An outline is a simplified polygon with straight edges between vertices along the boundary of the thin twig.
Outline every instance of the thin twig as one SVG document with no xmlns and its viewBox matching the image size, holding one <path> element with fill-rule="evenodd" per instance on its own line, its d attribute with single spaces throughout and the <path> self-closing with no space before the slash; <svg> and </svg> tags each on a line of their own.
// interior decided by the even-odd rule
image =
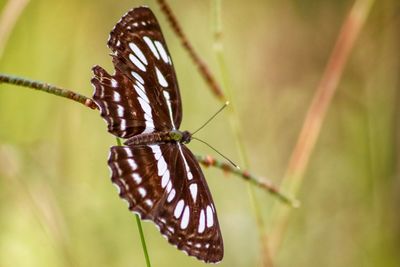
<svg viewBox="0 0 400 267">
<path fill-rule="evenodd" d="M 196 155 L 197 161 L 201 163 L 203 166 L 207 167 L 212 166 L 220 169 L 226 172 L 234 174 L 248 181 L 252 184 L 262 189 L 267 191 L 276 197 L 283 202 L 293 207 L 299 207 L 299 201 L 288 196 L 283 193 L 269 180 L 263 177 L 259 177 L 247 171 L 243 171 L 236 168 L 230 164 L 218 160 L 210 156 L 202 156 Z"/>
<path fill-rule="evenodd" d="M 241 127 L 238 113 L 235 107 L 236 100 L 233 88 L 232 87 L 229 76 L 229 72 L 225 61 L 224 52 L 223 54 L 224 48 L 222 39 L 223 35 L 222 24 L 222 5 L 221 0 L 215 0 L 215 10 L 214 49 L 220 71 L 223 88 L 227 92 L 229 98 L 233 103 L 229 110 L 229 120 L 231 129 L 234 134 L 237 149 L 241 159 L 241 163 L 243 163 L 245 168 L 250 169 L 250 164 L 243 140 L 242 127 Z M 265 223 L 261 211 L 260 204 L 255 194 L 254 189 L 249 183 L 247 189 L 250 201 L 252 205 L 254 215 L 259 234 L 262 264 L 265 267 L 273 267 L 273 262 L 270 251 L 268 237 L 266 231 Z"/>
<path fill-rule="evenodd" d="M 167 18 L 172 28 L 179 39 L 180 39 L 183 46 L 189 54 L 190 57 L 194 63 L 198 68 L 202 76 L 218 99 L 225 102 L 225 98 L 220 86 L 205 63 L 198 55 L 195 51 L 192 46 L 189 42 L 186 36 L 183 32 L 176 18 L 168 4 L 165 0 L 157 0 L 158 4 L 159 4 L 161 9 Z"/>
<path fill-rule="evenodd" d="M 52 94 L 70 99 L 76 102 L 78 102 L 92 109 L 98 109 L 97 105 L 95 104 L 93 100 L 85 96 L 79 94 L 70 90 L 51 85 L 47 83 L 40 82 L 5 74 L 0 74 L 0 83 L 7 83 L 17 85 L 34 89 Z"/>
<path fill-rule="evenodd" d="M 143 251 L 145 258 L 147 267 L 151 267 L 150 257 L 149 256 L 147 248 L 144 234 L 141 222 L 139 215 L 135 214 L 135 216 L 137 224 L 140 237 Z"/>
<path fill-rule="evenodd" d="M 364 24 L 374 2 L 374 0 L 357 0 L 354 4 L 343 24 L 321 80 L 317 88 L 313 99 L 308 111 L 301 131 L 289 162 L 284 179 L 283 187 L 293 195 L 296 195 L 300 187 L 304 177 L 304 173 L 308 165 L 309 160 L 319 136 L 322 124 L 343 72 L 345 66 L 357 38 Z M 277 209 L 275 228 L 273 231 L 273 244 L 275 255 L 282 241 L 283 236 L 288 224 L 290 211 L 282 206 Z"/>
</svg>

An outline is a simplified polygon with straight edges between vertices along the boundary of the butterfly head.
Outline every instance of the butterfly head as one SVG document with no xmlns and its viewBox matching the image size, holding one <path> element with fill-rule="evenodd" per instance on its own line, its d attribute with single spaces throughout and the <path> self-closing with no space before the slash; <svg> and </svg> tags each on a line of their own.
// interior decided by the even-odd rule
<svg viewBox="0 0 400 267">
<path fill-rule="evenodd" d="M 190 142 L 191 140 L 192 134 L 190 132 L 186 131 L 173 130 L 171 131 L 170 131 L 169 135 L 172 140 L 183 143 L 185 144 Z"/>
</svg>

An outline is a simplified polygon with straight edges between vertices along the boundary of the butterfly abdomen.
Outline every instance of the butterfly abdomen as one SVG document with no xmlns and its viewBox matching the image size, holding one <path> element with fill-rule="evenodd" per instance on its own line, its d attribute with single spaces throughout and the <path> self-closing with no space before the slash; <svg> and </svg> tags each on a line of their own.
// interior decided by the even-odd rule
<svg viewBox="0 0 400 267">
<path fill-rule="evenodd" d="M 170 132 L 166 131 L 164 132 L 159 132 L 140 134 L 132 137 L 127 140 L 124 144 L 127 145 L 148 145 L 162 142 L 166 142 L 173 141 L 173 140 L 170 136 Z"/>
</svg>

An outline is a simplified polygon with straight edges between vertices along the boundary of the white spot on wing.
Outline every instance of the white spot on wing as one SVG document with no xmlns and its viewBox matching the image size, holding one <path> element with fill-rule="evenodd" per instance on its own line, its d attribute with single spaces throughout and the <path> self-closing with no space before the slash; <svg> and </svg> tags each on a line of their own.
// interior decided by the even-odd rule
<svg viewBox="0 0 400 267">
<path fill-rule="evenodd" d="M 153 201 L 149 199 L 147 199 L 144 201 L 145 203 L 148 207 L 152 207 L 153 205 Z"/>
<path fill-rule="evenodd" d="M 146 127 L 143 133 L 149 133 L 153 131 L 154 131 L 154 125 L 151 113 L 151 108 L 149 104 L 146 101 L 139 97 L 138 99 L 139 103 L 143 110 L 145 114 L 147 114 L 145 122 Z"/>
<path fill-rule="evenodd" d="M 157 162 L 158 176 L 162 177 L 162 187 L 164 188 L 167 184 L 169 180 L 170 176 L 169 170 L 167 168 L 167 164 L 164 157 L 163 156 L 160 147 L 157 145 L 151 145 L 150 148 L 151 148 L 155 158 Z"/>
<path fill-rule="evenodd" d="M 121 105 L 117 105 L 117 114 L 119 117 L 123 117 L 124 113 L 124 109 Z"/>
<path fill-rule="evenodd" d="M 131 149 L 127 147 L 125 147 L 124 150 L 126 154 L 127 157 L 133 157 L 133 155 Z"/>
<path fill-rule="evenodd" d="M 185 208 L 182 218 L 181 223 L 180 225 L 181 229 L 186 229 L 189 223 L 190 213 L 190 209 L 188 205 Z"/>
<path fill-rule="evenodd" d="M 144 117 L 146 121 L 152 121 L 152 116 L 151 118 L 148 114 L 144 113 Z"/>
<path fill-rule="evenodd" d="M 151 112 L 151 108 L 149 104 L 150 103 L 148 103 L 144 100 L 141 98 L 138 99 L 138 100 L 144 112 L 148 114 L 150 117 L 152 113 Z"/>
<path fill-rule="evenodd" d="M 151 106 L 149 104 L 149 100 L 146 94 L 144 86 L 140 82 L 141 77 L 139 76 L 140 78 L 137 79 L 136 84 L 134 84 L 134 88 L 137 94 L 138 94 L 138 98 L 137 99 L 144 113 L 146 129 L 141 133 L 149 133 L 154 131 L 154 125 Z M 132 72 L 132 76 L 138 75 L 136 72 Z"/>
<path fill-rule="evenodd" d="M 145 129 L 142 133 L 144 134 L 145 133 L 150 133 L 154 132 L 154 124 L 152 122 L 146 121 L 145 123 L 146 127 L 145 125 Z"/>
<path fill-rule="evenodd" d="M 113 94 L 113 99 L 116 103 L 117 102 L 121 101 L 121 96 L 118 92 L 114 91 Z"/>
<path fill-rule="evenodd" d="M 123 132 L 124 131 L 126 130 L 126 120 L 122 119 L 120 123 L 120 128 Z"/>
<path fill-rule="evenodd" d="M 203 233 L 205 229 L 205 213 L 203 209 L 202 209 L 200 213 L 199 223 L 198 230 L 199 233 Z"/>
<path fill-rule="evenodd" d="M 144 72 L 146 71 L 146 69 L 144 65 L 137 57 L 132 54 L 129 54 L 129 58 L 132 63 L 138 68 Z"/>
<path fill-rule="evenodd" d="M 153 153 L 156 160 L 160 160 L 158 159 L 162 156 L 161 154 L 161 150 L 159 146 L 157 145 L 152 145 L 150 146 L 151 148 Z"/>
<path fill-rule="evenodd" d="M 157 163 L 158 170 L 158 174 L 159 176 L 163 175 L 163 178 L 167 172 L 168 172 L 168 179 L 169 177 L 169 171 L 167 169 L 167 164 L 163 156 L 160 156 L 160 157 Z"/>
<path fill-rule="evenodd" d="M 143 90 L 142 90 L 136 85 L 134 85 L 134 88 L 136 92 L 137 92 L 141 99 L 142 99 L 148 103 L 150 103 L 148 98 L 146 94 L 145 94 Z"/>
<path fill-rule="evenodd" d="M 163 94 L 166 100 L 166 101 L 168 108 L 169 113 L 172 125 L 173 125 L 173 129 L 177 129 L 176 128 L 174 124 L 173 116 L 172 111 L 172 107 L 170 99 L 170 96 L 168 92 L 169 91 L 163 90 Z"/>
<path fill-rule="evenodd" d="M 175 218 L 179 218 L 181 216 L 184 206 L 184 200 L 182 199 L 180 200 L 179 200 L 175 208 L 174 213 Z"/>
<path fill-rule="evenodd" d="M 154 42 L 156 47 L 162 58 L 165 63 L 168 63 L 168 56 L 164 47 L 161 42 L 157 41 Z"/>
<path fill-rule="evenodd" d="M 207 216 L 207 227 L 211 227 L 213 224 L 214 223 L 213 218 L 213 213 L 211 208 L 209 204 L 206 209 L 207 214 L 206 218 Z"/>
<path fill-rule="evenodd" d="M 160 85 L 164 87 L 168 87 L 168 83 L 165 78 L 163 74 L 161 72 L 157 67 L 155 67 L 157 78 Z"/>
<path fill-rule="evenodd" d="M 118 84 L 116 80 L 115 79 L 111 79 L 111 87 L 115 88 L 118 87 Z"/>
<path fill-rule="evenodd" d="M 137 173 L 133 173 L 132 176 L 132 178 L 136 184 L 140 184 L 142 181 L 142 180 L 141 176 Z"/>
<path fill-rule="evenodd" d="M 131 42 L 130 44 L 129 42 L 129 46 L 130 48 L 139 59 L 146 65 L 148 64 L 147 60 L 145 56 L 139 47 L 135 44 Z"/>
<path fill-rule="evenodd" d="M 137 72 L 131 71 L 131 75 L 139 82 L 142 84 L 144 84 L 144 80 L 143 79 Z"/>
<path fill-rule="evenodd" d="M 144 36 L 143 39 L 146 43 L 154 55 L 157 59 L 160 59 L 160 57 L 155 46 L 154 45 L 154 44 L 150 38 L 146 36 Z"/>
<path fill-rule="evenodd" d="M 196 202 L 197 194 L 197 184 L 193 183 L 195 184 L 191 184 L 189 187 L 192 198 L 194 202 Z"/>
<path fill-rule="evenodd" d="M 168 196 L 167 201 L 169 204 L 174 198 L 176 193 L 175 189 L 172 189 Z"/>
<path fill-rule="evenodd" d="M 193 175 L 192 174 L 189 166 L 183 153 L 182 148 L 180 143 L 177 143 L 178 145 L 179 150 L 182 157 L 184 161 L 184 164 L 186 169 L 188 180 L 192 180 L 193 179 Z"/>
<path fill-rule="evenodd" d="M 138 190 L 138 191 L 141 196 L 141 197 L 145 197 L 147 192 L 146 191 L 143 187 L 139 187 Z"/>
<path fill-rule="evenodd" d="M 172 188 L 172 184 L 170 179 L 169 182 L 168 182 L 166 190 L 168 194 L 171 190 Z"/>
<path fill-rule="evenodd" d="M 137 87 L 145 93 L 145 89 L 143 84 L 142 84 L 138 81 L 137 80 L 136 85 Z"/>
<path fill-rule="evenodd" d="M 165 187 L 169 181 L 170 179 L 170 174 L 169 170 L 166 170 L 163 176 L 162 175 L 162 179 L 161 184 L 162 188 L 166 188 Z"/>
<path fill-rule="evenodd" d="M 132 170 L 136 170 L 137 169 L 137 165 L 133 159 L 127 159 L 128 164 L 129 164 L 132 169 Z"/>
</svg>

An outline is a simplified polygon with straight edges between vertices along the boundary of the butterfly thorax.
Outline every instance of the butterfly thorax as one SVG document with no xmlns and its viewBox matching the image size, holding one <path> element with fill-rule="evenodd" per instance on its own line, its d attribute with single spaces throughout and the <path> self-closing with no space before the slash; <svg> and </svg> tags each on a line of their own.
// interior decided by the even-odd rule
<svg viewBox="0 0 400 267">
<path fill-rule="evenodd" d="M 161 132 L 147 133 L 136 135 L 128 139 L 124 144 L 127 145 L 146 145 L 158 143 L 163 142 L 170 142 L 189 143 L 191 140 L 191 134 L 187 131 L 171 130 L 173 131 L 165 131 Z"/>
<path fill-rule="evenodd" d="M 190 132 L 186 131 L 173 130 L 169 132 L 171 139 L 177 142 L 183 143 L 185 144 L 190 142 L 191 140 L 191 136 L 192 136 Z"/>
</svg>

